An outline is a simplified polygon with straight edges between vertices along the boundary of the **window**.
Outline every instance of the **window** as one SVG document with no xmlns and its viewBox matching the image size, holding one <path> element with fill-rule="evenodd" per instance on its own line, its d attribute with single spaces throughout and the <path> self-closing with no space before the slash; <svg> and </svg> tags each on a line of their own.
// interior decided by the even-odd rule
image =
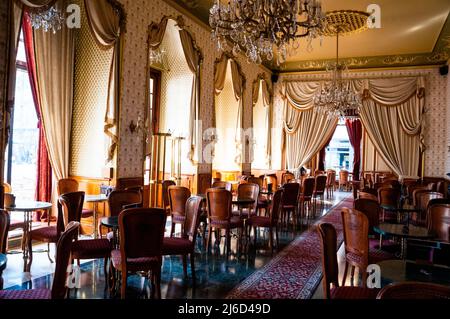
<svg viewBox="0 0 450 319">
<path fill-rule="evenodd" d="M 332 139 L 330 143 L 326 149 L 326 154 L 325 165 L 326 169 L 333 169 L 338 171 L 342 169 L 352 171 L 353 169 L 354 150 L 350 142 L 346 126 L 344 120 L 340 120 L 336 130 Z"/>
<path fill-rule="evenodd" d="M 28 73 L 25 54 L 25 49 L 23 40 L 23 36 L 21 33 L 16 63 L 17 70 L 15 94 L 15 103 L 11 118 L 11 133 L 7 151 L 5 164 L 6 180 L 12 187 L 13 192 L 18 199 L 30 200 L 34 199 L 36 187 L 37 157 L 39 138 L 38 120 L 33 99 Z"/>
</svg>

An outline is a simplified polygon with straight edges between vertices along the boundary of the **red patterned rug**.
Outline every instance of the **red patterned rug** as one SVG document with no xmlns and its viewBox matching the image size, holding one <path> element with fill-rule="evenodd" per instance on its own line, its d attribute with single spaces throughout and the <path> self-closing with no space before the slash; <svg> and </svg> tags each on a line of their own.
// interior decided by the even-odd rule
<svg viewBox="0 0 450 319">
<path fill-rule="evenodd" d="M 283 250 L 272 260 L 262 268 L 254 273 L 237 286 L 228 294 L 227 299 L 310 299 L 320 283 L 322 278 L 321 251 L 320 239 L 315 227 L 312 227 L 304 233 Z M 322 219 L 313 225 L 323 222 L 331 223 L 336 228 L 339 246 L 343 241 L 343 235 L 341 219 L 341 209 L 344 207 L 353 207 L 353 198 L 349 197 L 333 207 Z"/>
</svg>

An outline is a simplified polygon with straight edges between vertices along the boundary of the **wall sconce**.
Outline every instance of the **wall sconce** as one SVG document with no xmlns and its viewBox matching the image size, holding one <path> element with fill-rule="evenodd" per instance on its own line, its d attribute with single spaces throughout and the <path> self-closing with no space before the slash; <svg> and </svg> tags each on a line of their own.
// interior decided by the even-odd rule
<svg viewBox="0 0 450 319">
<path fill-rule="evenodd" d="M 146 139 L 147 144 L 148 142 L 148 131 L 149 125 L 148 127 L 148 122 L 143 120 L 140 115 L 139 115 L 136 123 L 132 120 L 129 125 L 129 129 L 132 134 L 142 132 L 144 135 Z"/>
</svg>

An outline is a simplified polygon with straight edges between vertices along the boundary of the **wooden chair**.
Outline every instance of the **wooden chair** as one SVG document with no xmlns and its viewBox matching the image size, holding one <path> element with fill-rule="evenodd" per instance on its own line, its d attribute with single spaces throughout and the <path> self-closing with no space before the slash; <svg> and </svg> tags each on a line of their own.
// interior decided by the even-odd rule
<svg viewBox="0 0 450 319">
<path fill-rule="evenodd" d="M 420 300 L 433 299 L 450 299 L 450 287 L 446 286 L 428 283 L 418 282 L 405 282 L 401 283 L 397 283 L 391 284 L 383 288 L 378 294 L 377 299 L 396 299 L 411 300 L 416 299 Z"/>
<path fill-rule="evenodd" d="M 303 184 L 302 191 L 299 196 L 300 217 L 301 219 L 305 218 L 309 219 L 309 217 L 313 217 L 315 215 L 314 208 L 312 201 L 314 191 L 315 187 L 315 178 L 311 177 L 309 178 L 304 179 Z"/>
<path fill-rule="evenodd" d="M 347 192 L 349 188 L 349 172 L 345 170 L 341 170 L 339 173 L 339 189 L 342 191 L 344 187 Z"/>
<path fill-rule="evenodd" d="M 381 207 L 382 206 L 399 207 L 401 194 L 400 190 L 390 187 L 382 187 L 378 189 L 378 201 Z M 382 216 L 382 220 L 385 221 L 396 221 L 398 216 L 394 213 L 384 210 L 383 209 Z"/>
<path fill-rule="evenodd" d="M 413 217 L 413 221 L 418 225 L 426 227 L 428 224 L 428 215 L 427 213 L 430 201 L 437 199 L 444 199 L 444 197 L 442 193 L 424 190 L 422 190 L 415 194 L 416 196 L 416 208 L 419 209 L 419 214 L 417 214 Z"/>
<path fill-rule="evenodd" d="M 9 231 L 13 231 L 18 229 L 22 229 L 22 233 L 25 228 L 26 224 L 23 220 L 14 220 L 10 219 L 9 227 Z M 4 204 L 6 205 L 0 206 L 0 209 L 4 207 L 8 207 L 13 200 L 13 194 L 9 193 L 6 193 L 2 196 L 4 196 Z M 22 236 L 21 242 L 22 252 L 24 249 L 25 241 L 24 234 L 24 232 Z"/>
<path fill-rule="evenodd" d="M 358 268 L 360 273 L 362 274 L 362 281 L 363 287 L 366 283 L 367 274 L 366 271 L 369 264 L 380 262 L 384 260 L 393 259 L 392 255 L 380 250 L 375 250 L 371 251 L 369 248 L 369 218 L 363 213 L 353 209 L 343 208 L 342 213 L 343 228 L 345 247 L 345 261 L 346 261 L 343 280 L 343 286 L 345 285 L 348 273 L 348 268 L 350 265 L 351 271 L 351 285 L 354 286 L 354 278 L 355 268 Z"/>
<path fill-rule="evenodd" d="M 379 291 L 378 289 L 371 289 L 363 287 L 347 287 L 339 284 L 339 273 L 337 257 L 337 236 L 336 231 L 333 225 L 326 223 L 322 223 L 316 226 L 321 240 L 322 252 L 323 285 L 323 291 L 326 299 L 375 299 Z"/>
<path fill-rule="evenodd" d="M 16 290 L 0 291 L 0 299 L 9 299 L 13 300 L 22 299 L 30 300 L 37 299 L 65 299 L 67 295 L 67 272 L 70 261 L 71 249 L 74 240 L 78 235 L 80 223 L 76 222 L 72 222 L 67 225 L 66 230 L 61 235 L 57 244 L 56 263 L 53 281 L 51 290 L 49 289 Z"/>
<path fill-rule="evenodd" d="M 182 255 L 183 261 L 183 269 L 185 277 L 187 277 L 187 256 L 189 255 L 191 266 L 191 271 L 194 284 L 195 282 L 195 247 L 197 235 L 197 230 L 200 223 L 201 206 L 203 199 L 200 197 L 191 197 L 186 200 L 185 207 L 184 220 L 182 237 L 180 238 L 171 237 L 163 239 L 162 255 Z"/>
<path fill-rule="evenodd" d="M 282 185 L 289 183 L 289 181 L 295 179 L 295 178 L 294 174 L 293 174 L 289 172 L 286 172 L 282 174 L 281 182 L 281 186 Z"/>
<path fill-rule="evenodd" d="M 3 210 L 0 210 L 0 290 L 4 289 L 3 288 L 3 281 L 2 274 L 5 269 L 6 269 L 7 263 L 6 253 L 8 234 L 10 220 L 10 216 L 8 212 Z"/>
<path fill-rule="evenodd" d="M 57 184 L 57 188 L 58 196 L 60 196 L 67 193 L 71 193 L 78 192 L 79 190 L 79 183 L 75 179 L 71 179 L 70 178 L 66 179 L 63 179 L 59 180 Z M 91 209 L 83 209 L 82 212 L 82 218 L 88 218 L 93 217 L 94 213 L 95 212 Z"/>
<path fill-rule="evenodd" d="M 225 189 L 217 188 L 207 189 L 206 197 L 207 195 L 208 219 L 208 235 L 206 247 L 206 251 L 208 252 L 211 243 L 213 230 L 218 232 L 216 238 L 216 242 L 221 239 L 220 232 L 225 229 L 226 247 L 226 253 L 229 254 L 231 249 L 231 229 L 243 229 L 244 224 L 242 219 L 237 216 L 232 216 L 232 196 L 231 192 Z M 242 234 L 240 234 L 238 241 L 240 244 L 241 240 Z"/>
<path fill-rule="evenodd" d="M 240 207 L 239 210 L 233 210 L 232 213 L 235 216 L 239 216 L 244 218 L 248 218 L 254 215 L 257 215 L 257 208 L 259 196 L 260 189 L 258 184 L 246 183 L 248 184 L 240 184 L 238 187 L 238 198 L 251 199 L 255 202 L 247 207 Z"/>
<path fill-rule="evenodd" d="M 336 171 L 332 170 L 328 170 L 327 173 L 327 180 L 326 184 L 327 198 L 333 198 L 334 194 L 336 179 Z"/>
<path fill-rule="evenodd" d="M 151 282 L 152 290 L 151 296 L 155 298 L 155 291 L 158 298 L 161 298 L 161 286 L 162 249 L 166 219 L 166 214 L 164 209 L 154 208 L 136 208 L 124 210 L 119 214 L 120 250 L 113 250 L 111 253 L 112 267 L 121 273 L 121 298 L 126 299 L 127 279 L 128 273 L 143 272 L 149 273 L 149 281 Z M 113 287 L 116 287 L 116 279 L 113 275 Z"/>
<path fill-rule="evenodd" d="M 121 212 L 125 209 L 134 208 L 142 208 L 142 196 L 140 192 L 135 190 L 115 190 L 111 192 L 108 198 L 108 204 L 110 215 L 111 217 L 115 217 L 119 216 Z M 99 228 L 98 232 L 101 237 L 102 233 L 101 228 L 104 227 L 100 222 L 99 224 Z M 114 237 L 112 232 L 107 234 L 107 237 L 110 241 Z"/>
<path fill-rule="evenodd" d="M 447 198 L 448 196 L 448 182 L 444 181 L 439 181 L 441 182 L 438 182 L 436 187 L 436 191 L 443 194 L 444 198 Z"/>
<path fill-rule="evenodd" d="M 270 175 L 266 175 L 265 180 L 265 184 L 267 185 L 267 189 L 269 184 L 272 184 L 272 191 L 276 191 L 278 188 L 278 182 L 276 174 L 268 174 Z"/>
<path fill-rule="evenodd" d="M 232 184 L 228 182 L 222 181 L 217 181 L 212 184 L 212 188 L 222 188 L 226 190 L 231 192 L 232 190 Z"/>
<path fill-rule="evenodd" d="M 361 199 L 369 199 L 374 201 L 378 203 L 378 197 L 375 195 L 371 193 L 364 192 L 360 192 L 358 198 Z"/>
<path fill-rule="evenodd" d="M 179 186 L 171 186 L 168 188 L 170 208 L 171 218 L 171 227 L 170 236 L 174 237 L 175 232 L 176 224 L 180 224 L 183 227 L 185 220 L 185 207 L 187 200 L 191 195 L 191 193 L 189 189 L 185 187 Z M 182 228 L 181 232 L 184 233 L 183 228 Z"/>
<path fill-rule="evenodd" d="M 111 252 L 111 242 L 107 239 L 94 239 L 78 240 L 78 237 L 72 245 L 72 260 L 77 260 L 79 266 L 81 260 L 100 259 L 104 259 L 104 271 L 106 287 L 108 282 L 108 263 Z M 73 193 L 66 193 L 60 196 L 59 201 L 62 207 L 65 220 L 66 223 L 75 222 L 80 222 L 81 218 L 85 194 L 84 192 L 77 192 Z"/>
<path fill-rule="evenodd" d="M 434 235 L 433 239 L 441 242 L 450 243 L 450 204 L 434 204 L 429 209 L 429 217 L 428 228 L 430 233 Z"/>
<path fill-rule="evenodd" d="M 328 177 L 325 175 L 319 175 L 315 177 L 315 185 L 313 195 L 313 199 L 314 211 L 316 214 L 317 210 L 317 201 L 320 200 L 321 202 L 321 211 L 323 208 L 323 204 Z"/>
<path fill-rule="evenodd" d="M 259 195 L 257 201 L 256 211 L 257 213 L 262 210 L 268 211 L 267 210 L 269 206 L 269 201 L 266 196 L 262 195 Z M 264 175 L 263 175 L 259 177 L 256 177 L 253 176 L 248 178 L 248 183 L 252 184 L 256 184 L 260 187 L 259 188 L 260 191 L 264 189 L 265 183 Z"/>
<path fill-rule="evenodd" d="M 288 183 L 283 185 L 283 194 L 281 208 L 281 221 L 284 221 L 286 226 L 289 227 L 290 220 L 292 216 L 293 227 L 295 231 L 297 227 L 299 201 L 300 185 L 299 183 Z"/>
<path fill-rule="evenodd" d="M 273 198 L 269 212 L 269 217 L 261 216 L 252 216 L 248 219 L 246 224 L 247 226 L 246 233 L 249 238 L 249 233 L 251 228 L 253 227 L 254 233 L 254 246 L 256 246 L 257 234 L 257 228 L 269 228 L 269 244 L 271 249 L 272 255 L 274 250 L 274 229 L 275 231 L 275 235 L 277 248 L 279 247 L 278 230 L 278 222 L 281 205 L 283 193 L 283 190 L 277 190 Z"/>
<path fill-rule="evenodd" d="M 172 180 L 164 180 L 162 184 L 162 193 L 163 207 L 165 210 L 167 215 L 170 215 L 170 201 L 169 197 L 168 188 L 171 186 L 176 186 L 176 183 Z"/>
</svg>

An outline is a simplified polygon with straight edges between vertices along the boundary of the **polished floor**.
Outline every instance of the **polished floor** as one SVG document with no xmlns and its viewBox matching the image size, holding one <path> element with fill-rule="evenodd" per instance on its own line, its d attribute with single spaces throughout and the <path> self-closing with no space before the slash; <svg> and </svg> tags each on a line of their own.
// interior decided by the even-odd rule
<svg viewBox="0 0 450 319">
<path fill-rule="evenodd" d="M 231 252 L 227 258 L 225 251 L 225 240 L 221 241 L 220 245 L 215 245 L 206 253 L 202 238 L 198 238 L 195 257 L 196 278 L 195 286 L 191 277 L 190 266 L 188 270 L 188 277 L 184 279 L 181 256 L 165 256 L 163 260 L 162 279 L 162 299 L 222 299 L 239 283 L 269 262 L 277 252 L 272 255 L 268 242 L 268 233 L 260 230 L 256 247 L 253 246 L 253 241 L 239 253 L 237 249 L 237 239 L 233 238 L 231 244 Z M 31 273 L 22 273 L 23 262 L 22 256 L 18 254 L 8 255 L 8 267 L 4 274 L 5 288 L 17 290 L 35 288 L 51 288 L 52 276 L 54 266 L 48 259 L 46 253 L 35 253 Z M 118 298 L 118 296 L 111 294 L 105 283 L 103 261 L 96 260 L 82 263 L 81 268 L 81 289 L 71 290 L 71 298 L 78 299 L 101 299 Z M 146 279 L 138 275 L 129 275 L 127 297 L 132 298 L 148 298 L 150 294 L 150 288 Z M 305 225 L 294 231 L 292 227 L 280 230 L 280 251 L 301 234 L 309 226 Z M 321 212 L 316 215 L 316 220 L 328 212 L 331 207 L 338 203 L 344 198 L 351 194 L 336 192 L 333 199 L 325 200 Z M 39 250 L 47 246 L 38 245 L 34 249 Z M 320 297 L 321 293 L 319 291 L 315 298 Z"/>
</svg>

